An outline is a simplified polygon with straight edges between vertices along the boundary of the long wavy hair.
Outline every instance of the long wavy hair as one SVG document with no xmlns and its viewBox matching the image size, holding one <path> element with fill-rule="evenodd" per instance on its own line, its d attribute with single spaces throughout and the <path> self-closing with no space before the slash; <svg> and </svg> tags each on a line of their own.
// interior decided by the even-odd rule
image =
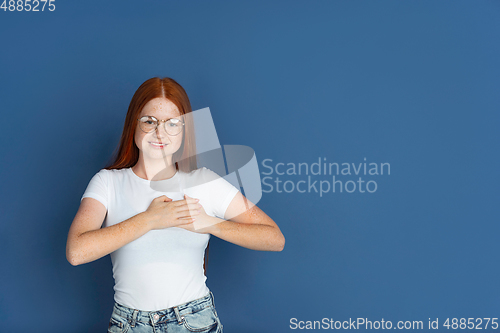
<svg viewBox="0 0 500 333">
<path fill-rule="evenodd" d="M 121 138 L 118 146 L 115 150 L 110 162 L 103 168 L 108 170 L 115 169 L 129 168 L 135 165 L 139 158 L 139 150 L 134 141 L 135 133 L 137 126 L 137 119 L 145 105 L 153 99 L 161 97 L 166 98 L 176 105 L 181 115 L 185 115 L 192 112 L 190 101 L 183 87 L 174 80 L 170 78 L 164 78 L 154 77 L 142 83 L 133 96 L 128 109 Z M 175 164 L 176 169 L 189 173 L 197 168 L 194 126 L 192 122 L 192 117 L 184 117 L 185 125 L 182 143 L 178 151 L 174 153 L 172 159 Z"/>
<path fill-rule="evenodd" d="M 128 109 L 121 138 L 118 146 L 114 152 L 110 163 L 103 168 L 108 170 L 128 168 L 134 166 L 137 162 L 139 158 L 139 150 L 135 143 L 134 137 L 137 126 L 137 119 L 145 105 L 153 99 L 161 97 L 166 98 L 176 105 L 181 115 L 181 116 L 192 112 L 191 105 L 187 94 L 181 85 L 171 78 L 163 78 L 155 77 L 145 81 L 137 90 L 133 96 Z M 176 169 L 188 173 L 197 168 L 194 128 L 192 121 L 192 117 L 184 117 L 185 125 L 182 143 L 178 151 L 174 153 L 172 159 L 175 164 Z M 206 276 L 207 268 L 209 243 L 207 245 L 204 260 L 204 271 Z"/>
</svg>

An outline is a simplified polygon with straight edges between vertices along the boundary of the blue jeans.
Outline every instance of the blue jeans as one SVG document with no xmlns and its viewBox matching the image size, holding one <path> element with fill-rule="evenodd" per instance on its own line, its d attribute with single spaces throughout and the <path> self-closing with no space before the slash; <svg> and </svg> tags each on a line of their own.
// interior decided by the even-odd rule
<svg viewBox="0 0 500 333">
<path fill-rule="evenodd" d="M 223 328 L 216 311 L 212 292 L 210 291 L 206 296 L 194 300 L 171 308 L 157 311 L 144 311 L 128 308 L 115 302 L 108 329 L 108 333 L 157 333 L 161 332 L 176 333 L 187 333 L 191 332 L 206 333 L 222 333 Z"/>
</svg>

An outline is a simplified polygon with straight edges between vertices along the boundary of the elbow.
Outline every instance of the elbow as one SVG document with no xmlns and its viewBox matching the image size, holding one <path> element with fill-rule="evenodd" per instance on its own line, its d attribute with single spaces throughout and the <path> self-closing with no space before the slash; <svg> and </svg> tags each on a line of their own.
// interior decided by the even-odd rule
<svg viewBox="0 0 500 333">
<path fill-rule="evenodd" d="M 283 235 L 282 240 L 280 244 L 280 248 L 279 250 L 280 252 L 284 249 L 285 243 L 285 238 Z"/>
<path fill-rule="evenodd" d="M 82 264 L 83 262 L 77 258 L 79 258 L 79 256 L 77 256 L 74 250 L 70 250 L 69 247 L 66 251 L 66 258 L 69 263 L 73 266 L 77 266 Z"/>
<path fill-rule="evenodd" d="M 274 251 L 279 252 L 283 251 L 285 244 L 285 238 L 281 233 L 281 237 L 279 237 L 279 239 L 276 243 L 276 247 Z"/>
<path fill-rule="evenodd" d="M 76 266 L 81 265 L 79 263 L 72 261 L 68 260 L 68 261 L 72 266 Z"/>
<path fill-rule="evenodd" d="M 66 256 L 67 261 L 73 266 L 77 266 L 81 264 L 76 260 L 75 256 L 67 253 Z"/>
</svg>

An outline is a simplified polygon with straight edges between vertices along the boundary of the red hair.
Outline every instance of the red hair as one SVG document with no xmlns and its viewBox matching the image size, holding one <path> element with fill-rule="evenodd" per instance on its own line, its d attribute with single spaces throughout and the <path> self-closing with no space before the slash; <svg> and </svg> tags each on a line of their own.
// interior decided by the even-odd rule
<svg viewBox="0 0 500 333">
<path fill-rule="evenodd" d="M 181 116 L 192 112 L 189 99 L 183 87 L 174 80 L 170 78 L 164 78 L 154 77 L 144 82 L 137 90 L 133 96 L 128 109 L 121 138 L 119 144 L 112 157 L 113 161 L 103 168 L 109 170 L 127 168 L 134 166 L 137 162 L 139 158 L 139 150 L 135 143 L 134 138 L 137 127 L 137 119 L 145 105 L 153 99 L 162 97 L 166 98 L 176 105 L 181 115 Z M 194 131 L 194 126 L 192 122 L 192 117 L 184 117 L 185 125 L 185 129 L 183 133 L 183 141 L 178 151 L 174 154 L 172 159 L 175 164 L 176 169 L 189 173 L 193 170 L 197 169 L 195 140 Z"/>
</svg>

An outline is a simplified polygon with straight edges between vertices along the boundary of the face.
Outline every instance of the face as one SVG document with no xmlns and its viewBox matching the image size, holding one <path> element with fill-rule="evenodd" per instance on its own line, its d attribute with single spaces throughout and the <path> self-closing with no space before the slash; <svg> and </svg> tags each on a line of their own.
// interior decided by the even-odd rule
<svg viewBox="0 0 500 333">
<path fill-rule="evenodd" d="M 168 134 L 165 130 L 165 123 L 160 121 L 156 130 L 149 133 L 146 133 L 140 128 L 139 121 L 137 121 L 135 135 L 135 142 L 145 160 L 161 159 L 170 158 L 181 147 L 183 136 L 183 131 L 174 136 Z M 179 118 L 181 114 L 176 105 L 166 98 L 160 97 L 162 98 L 156 98 L 150 101 L 145 105 L 138 118 L 145 116 L 152 116 L 159 120 L 166 120 L 172 118 Z M 161 147 L 156 146 L 152 143 L 160 143 L 165 145 Z"/>
</svg>

